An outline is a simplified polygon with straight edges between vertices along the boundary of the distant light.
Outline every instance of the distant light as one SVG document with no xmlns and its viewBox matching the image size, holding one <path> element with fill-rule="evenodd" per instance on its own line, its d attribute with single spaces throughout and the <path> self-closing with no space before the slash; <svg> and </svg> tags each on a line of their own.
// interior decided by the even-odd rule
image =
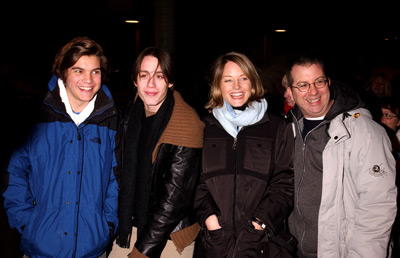
<svg viewBox="0 0 400 258">
<path fill-rule="evenodd" d="M 137 20 L 125 20 L 125 23 L 139 23 L 139 21 Z"/>
<path fill-rule="evenodd" d="M 276 29 L 275 32 L 277 32 L 282 33 L 287 31 L 284 29 Z"/>
<path fill-rule="evenodd" d="M 386 38 L 383 40 L 388 41 L 389 41 L 389 38 Z"/>
</svg>

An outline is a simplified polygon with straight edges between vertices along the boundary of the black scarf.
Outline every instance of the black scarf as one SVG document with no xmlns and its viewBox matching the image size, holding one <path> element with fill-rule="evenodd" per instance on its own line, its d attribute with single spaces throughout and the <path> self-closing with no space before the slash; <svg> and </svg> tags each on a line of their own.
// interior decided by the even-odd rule
<svg viewBox="0 0 400 258">
<path fill-rule="evenodd" d="M 148 206 L 153 174 L 152 153 L 168 123 L 172 113 L 174 105 L 174 100 L 172 91 L 168 90 L 167 96 L 162 105 L 152 119 L 150 129 L 145 124 L 145 113 L 143 101 L 138 97 L 134 103 L 128 109 L 127 117 L 125 117 L 124 130 L 122 138 L 123 149 L 122 154 L 122 171 L 121 188 L 119 194 L 119 227 L 116 240 L 118 245 L 122 247 L 129 247 L 132 228 L 133 224 L 138 227 L 138 236 L 147 222 Z"/>
</svg>

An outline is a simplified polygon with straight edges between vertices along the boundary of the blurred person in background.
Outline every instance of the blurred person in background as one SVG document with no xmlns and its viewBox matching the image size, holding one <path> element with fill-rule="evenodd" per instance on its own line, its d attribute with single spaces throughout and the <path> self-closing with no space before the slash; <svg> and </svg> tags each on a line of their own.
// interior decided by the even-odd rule
<svg viewBox="0 0 400 258">
<path fill-rule="evenodd" d="M 282 83 L 281 81 L 282 86 L 284 89 L 284 95 L 283 93 L 284 101 L 284 108 L 285 116 L 289 111 L 295 104 L 295 103 L 288 89 L 288 83 L 286 74 L 285 74 L 282 79 Z"/>
<path fill-rule="evenodd" d="M 365 86 L 365 90 L 360 92 L 360 96 L 365 103 L 367 108 L 371 113 L 374 120 L 379 123 L 382 115 L 380 104 L 380 102 L 383 98 L 392 96 L 392 87 L 390 82 L 387 78 L 383 73 L 379 73 L 371 76 L 371 77 Z"/>
</svg>

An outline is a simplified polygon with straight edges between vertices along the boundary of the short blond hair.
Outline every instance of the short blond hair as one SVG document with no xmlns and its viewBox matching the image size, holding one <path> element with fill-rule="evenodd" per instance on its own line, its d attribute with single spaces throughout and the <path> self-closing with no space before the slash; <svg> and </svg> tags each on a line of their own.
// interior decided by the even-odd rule
<svg viewBox="0 0 400 258">
<path fill-rule="evenodd" d="M 223 100 L 220 85 L 222 78 L 224 68 L 227 62 L 231 61 L 238 65 L 251 82 L 251 94 L 248 101 L 248 107 L 254 101 L 260 101 L 264 96 L 264 88 L 258 73 L 255 67 L 248 57 L 243 54 L 235 52 L 229 52 L 218 57 L 214 63 L 211 74 L 210 95 L 209 99 L 205 107 L 206 109 L 210 109 L 223 106 Z"/>
</svg>

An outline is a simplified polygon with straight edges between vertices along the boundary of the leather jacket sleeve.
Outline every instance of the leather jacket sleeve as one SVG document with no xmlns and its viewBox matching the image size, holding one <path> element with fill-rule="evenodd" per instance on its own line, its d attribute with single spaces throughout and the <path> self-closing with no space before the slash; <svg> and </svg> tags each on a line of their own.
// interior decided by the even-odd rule
<svg viewBox="0 0 400 258">
<path fill-rule="evenodd" d="M 273 174 L 270 180 L 269 186 L 267 189 L 267 194 L 256 210 L 254 216 L 265 223 L 269 232 L 274 235 L 282 228 L 284 219 L 286 219 L 290 214 L 293 208 L 294 196 L 294 182 L 293 161 L 294 141 L 293 132 L 290 124 L 283 121 L 278 129 L 275 148 L 275 164 Z"/>
<path fill-rule="evenodd" d="M 155 202 L 149 205 L 154 207 L 152 214 L 147 223 L 141 235 L 139 236 L 135 246 L 141 253 L 149 257 L 158 257 L 164 248 L 171 232 L 175 229 L 178 224 L 192 209 L 193 200 L 195 189 L 197 184 L 201 161 L 201 149 L 164 144 L 160 149 L 155 164 L 155 173 L 153 185 L 155 198 L 149 198 Z"/>
</svg>

